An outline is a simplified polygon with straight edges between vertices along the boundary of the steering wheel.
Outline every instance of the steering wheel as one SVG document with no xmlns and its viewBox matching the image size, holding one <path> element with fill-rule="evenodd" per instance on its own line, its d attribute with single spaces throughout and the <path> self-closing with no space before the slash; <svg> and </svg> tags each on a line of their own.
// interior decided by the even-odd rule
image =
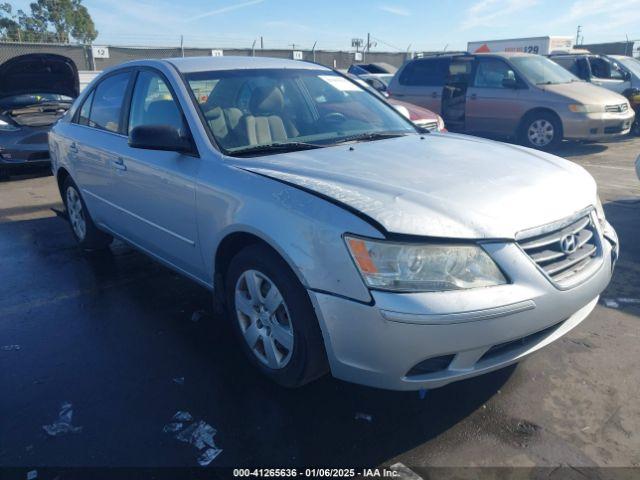
<svg viewBox="0 0 640 480">
<path fill-rule="evenodd" d="M 333 112 L 327 114 L 323 116 L 323 121 L 329 123 L 341 123 L 345 121 L 346 121 L 346 117 L 344 114 L 337 112 Z"/>
</svg>

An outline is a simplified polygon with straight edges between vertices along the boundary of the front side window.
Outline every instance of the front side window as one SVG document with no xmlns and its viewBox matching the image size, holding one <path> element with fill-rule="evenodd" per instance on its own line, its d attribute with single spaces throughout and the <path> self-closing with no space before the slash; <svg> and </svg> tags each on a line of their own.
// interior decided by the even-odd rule
<svg viewBox="0 0 640 480">
<path fill-rule="evenodd" d="M 504 80 L 515 81 L 516 77 L 515 73 L 511 67 L 503 61 L 495 58 L 488 58 L 484 59 L 480 59 L 478 65 L 474 81 L 474 86 L 482 88 L 504 88 Z"/>
<path fill-rule="evenodd" d="M 591 71 L 593 76 L 600 79 L 619 80 L 623 80 L 623 74 L 618 65 L 602 57 L 590 57 L 589 60 Z"/>
<path fill-rule="evenodd" d="M 399 135 L 415 132 L 415 128 L 392 108 L 351 81 L 331 71 L 299 69 L 246 69 L 248 70 L 199 72 L 187 75 L 187 82 L 193 91 L 207 127 L 218 144 L 226 153 L 234 154 L 255 146 L 296 143 L 317 148 L 342 142 L 361 139 L 374 140 L 386 135 Z M 209 93 L 202 91 L 207 83 L 214 86 Z"/>
<path fill-rule="evenodd" d="M 550 59 L 536 55 L 511 56 L 509 60 L 522 76 L 523 76 L 536 85 L 541 85 L 560 84 L 580 81 L 577 77 Z"/>
<path fill-rule="evenodd" d="M 176 129 L 182 131 L 183 127 L 183 122 L 182 115 L 171 92 L 162 77 L 157 73 L 145 70 L 140 72 L 136 80 L 132 98 L 128 129 L 130 134 L 132 129 L 138 126 L 144 125 L 148 126 L 152 125 L 157 126 L 161 125 L 174 127 Z"/>
<path fill-rule="evenodd" d="M 91 126 L 112 132 L 118 133 L 122 129 L 120 124 L 123 101 L 130 77 L 130 72 L 124 72 L 110 76 L 98 84 L 94 92 L 94 96 L 89 117 Z"/>
</svg>

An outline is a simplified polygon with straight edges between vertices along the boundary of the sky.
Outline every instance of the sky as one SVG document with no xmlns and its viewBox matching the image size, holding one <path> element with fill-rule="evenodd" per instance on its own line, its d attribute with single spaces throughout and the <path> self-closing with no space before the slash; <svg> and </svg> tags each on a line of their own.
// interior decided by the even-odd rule
<svg viewBox="0 0 640 480">
<path fill-rule="evenodd" d="M 365 38 L 369 32 L 375 44 L 372 49 L 389 51 L 452 50 L 465 50 L 467 41 L 533 36 L 562 35 L 575 36 L 577 26 L 581 24 L 584 43 L 592 43 L 640 38 L 640 0 L 381 0 L 324 0 L 320 1 L 290 0 L 84 0 L 83 4 L 88 8 L 100 33 L 94 44 L 147 45 L 178 46 L 182 35 L 186 46 L 202 46 L 214 48 L 249 47 L 262 36 L 266 48 L 310 48 L 317 42 L 316 49 L 351 50 L 351 38 Z M 28 9 L 28 0 L 10 1 L 15 8 Z"/>
</svg>

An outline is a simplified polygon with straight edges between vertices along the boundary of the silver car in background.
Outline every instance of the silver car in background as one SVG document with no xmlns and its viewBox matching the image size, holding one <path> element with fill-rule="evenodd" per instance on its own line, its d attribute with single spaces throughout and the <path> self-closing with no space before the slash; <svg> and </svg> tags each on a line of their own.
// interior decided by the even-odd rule
<svg viewBox="0 0 640 480">
<path fill-rule="evenodd" d="M 607 222 L 592 178 L 584 169 L 560 158 L 524 148 L 460 135 L 422 133 L 392 107 L 338 73 L 315 64 L 268 58 L 207 57 L 136 61 L 106 71 L 88 87 L 49 136 L 53 166 L 74 235 L 83 249 L 103 249 L 116 236 L 214 292 L 214 300 L 224 306 L 246 356 L 264 375 L 289 388 L 302 385 L 328 372 L 340 379 L 386 389 L 408 390 L 437 387 L 512 364 L 564 335 L 586 318 L 609 282 L 618 253 L 617 234 Z"/>
<path fill-rule="evenodd" d="M 627 99 L 618 94 L 580 80 L 562 67 L 543 56 L 520 53 L 478 54 L 440 55 L 416 59 L 406 63 L 395 75 L 388 88 L 391 97 L 422 106 L 441 115 L 450 131 L 516 138 L 529 148 L 554 149 L 563 139 L 596 141 L 628 134 L 635 115 Z"/>
</svg>

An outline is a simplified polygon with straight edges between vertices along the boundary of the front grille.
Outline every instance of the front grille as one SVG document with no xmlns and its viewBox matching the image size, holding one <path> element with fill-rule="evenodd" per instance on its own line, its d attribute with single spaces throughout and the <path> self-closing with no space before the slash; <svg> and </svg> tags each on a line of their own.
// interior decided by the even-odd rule
<svg viewBox="0 0 640 480">
<path fill-rule="evenodd" d="M 629 107 L 627 103 L 623 103 L 623 104 L 610 105 L 606 105 L 605 107 L 605 111 L 611 113 L 623 113 L 627 111 Z"/>
<path fill-rule="evenodd" d="M 599 234 L 592 217 L 592 213 L 586 213 L 580 217 L 563 222 L 558 222 L 546 228 L 542 227 L 529 235 L 525 234 L 517 237 L 518 244 L 552 281 L 561 288 L 567 288 L 579 282 L 591 273 L 592 269 L 601 258 L 601 248 Z"/>
<path fill-rule="evenodd" d="M 46 160 L 49 159 L 49 152 L 47 151 L 42 151 L 40 152 L 34 152 L 29 154 L 27 158 L 28 161 Z"/>
</svg>

